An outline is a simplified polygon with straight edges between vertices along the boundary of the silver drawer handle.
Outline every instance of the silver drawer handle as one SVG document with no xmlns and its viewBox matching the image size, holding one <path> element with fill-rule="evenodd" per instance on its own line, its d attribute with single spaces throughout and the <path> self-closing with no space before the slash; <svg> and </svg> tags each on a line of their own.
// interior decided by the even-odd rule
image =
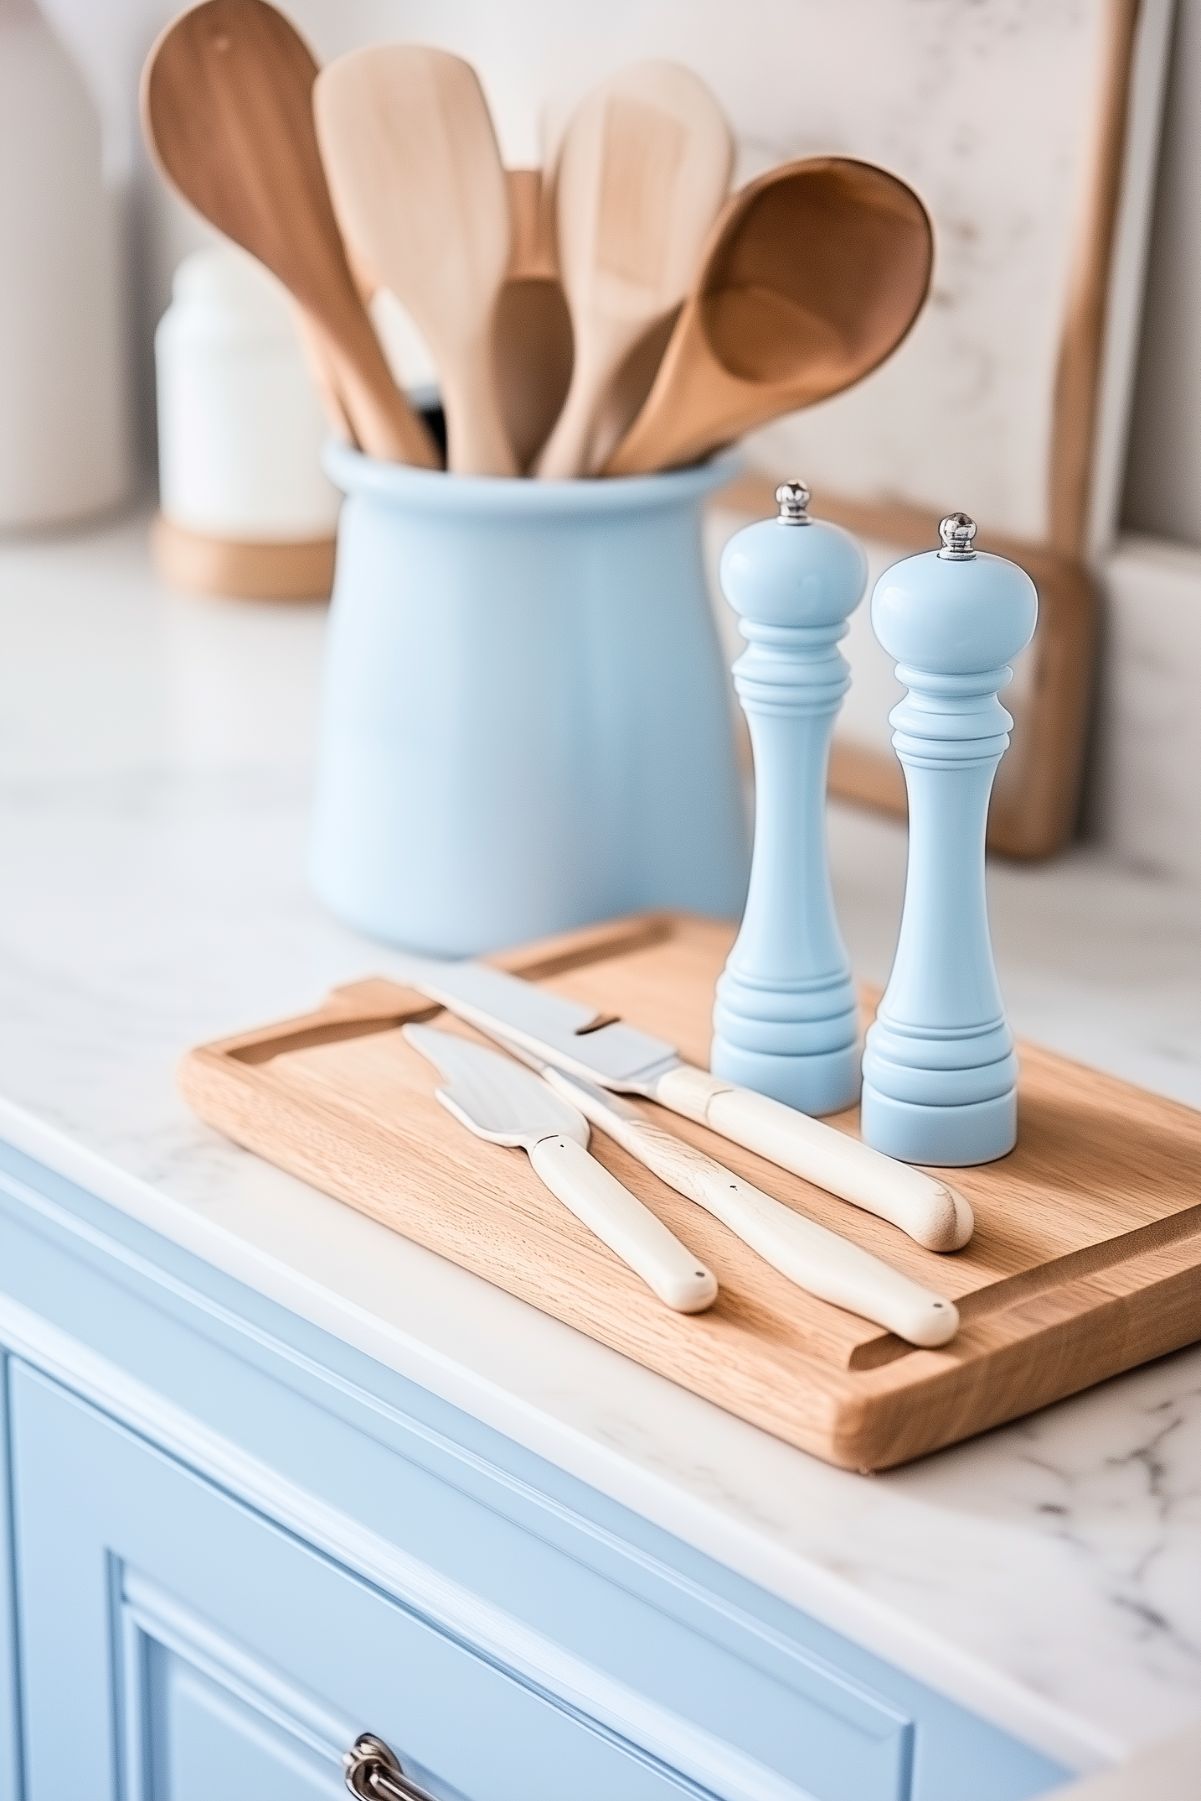
<svg viewBox="0 0 1201 1801">
<path fill-rule="evenodd" d="M 357 1801 L 434 1801 L 434 1797 L 407 1777 L 398 1759 L 386 1743 L 373 1734 L 362 1734 L 345 1755 L 343 1761 L 346 1788 Z"/>
</svg>

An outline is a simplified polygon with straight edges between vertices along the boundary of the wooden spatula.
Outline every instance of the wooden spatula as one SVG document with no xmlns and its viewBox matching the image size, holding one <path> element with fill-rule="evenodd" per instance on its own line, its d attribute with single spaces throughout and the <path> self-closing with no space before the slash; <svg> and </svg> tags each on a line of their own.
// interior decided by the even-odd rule
<svg viewBox="0 0 1201 1801">
<path fill-rule="evenodd" d="M 929 287 L 933 250 L 931 224 L 921 201 L 903 182 L 872 165 L 845 158 L 813 158 L 781 166 L 735 194 L 713 232 L 696 286 L 682 311 L 649 395 L 631 428 L 605 465 L 605 474 L 638 474 L 693 462 L 774 417 L 814 404 L 849 387 L 879 365 L 900 344 L 922 308 Z"/>
<path fill-rule="evenodd" d="M 438 370 L 448 430 L 448 466 L 458 473 L 513 475 L 518 467 L 501 418 L 493 362 L 493 325 L 498 296 L 508 273 L 512 233 L 506 179 L 486 101 L 474 71 L 464 60 L 431 46 L 373 46 L 339 58 L 319 75 L 314 97 L 317 134 L 337 216 L 357 266 L 401 301 L 424 337 Z"/>
<path fill-rule="evenodd" d="M 572 382 L 564 409 L 536 466 L 540 476 L 556 478 L 592 472 L 594 435 L 613 376 L 637 345 L 679 305 L 694 282 L 703 246 L 727 191 L 732 158 L 730 129 L 713 95 L 691 71 L 664 61 L 631 65 L 593 91 L 569 123 L 562 141 L 556 180 L 557 235 L 560 273 L 571 314 L 575 348 Z"/>
<path fill-rule="evenodd" d="M 152 50 L 143 74 L 142 107 L 146 137 L 166 178 L 196 210 L 270 269 L 298 301 L 341 409 L 361 447 L 371 455 L 431 467 L 438 461 L 433 441 L 394 382 L 350 272 L 325 183 L 312 120 L 312 93 L 317 71 L 311 52 L 287 20 L 264 0 L 205 0 L 169 25 Z"/>
</svg>

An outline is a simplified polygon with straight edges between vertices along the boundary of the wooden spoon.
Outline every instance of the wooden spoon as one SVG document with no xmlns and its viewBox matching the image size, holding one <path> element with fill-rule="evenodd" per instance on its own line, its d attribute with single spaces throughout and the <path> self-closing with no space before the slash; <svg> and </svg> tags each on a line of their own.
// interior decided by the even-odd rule
<svg viewBox="0 0 1201 1801">
<path fill-rule="evenodd" d="M 595 427 L 615 372 L 635 348 L 684 298 L 694 282 L 702 249 L 728 188 L 733 151 L 729 127 L 715 99 L 695 74 L 669 62 L 649 62 L 631 66 L 598 87 L 572 117 L 562 140 L 556 183 L 559 265 L 572 319 L 576 357 L 566 406 L 537 464 L 541 477 L 565 477 L 592 471 Z"/>
<path fill-rule="evenodd" d="M 698 281 L 681 314 L 648 398 L 633 425 L 604 466 L 606 475 L 637 474 L 693 462 L 755 426 L 845 390 L 878 366 L 903 340 L 924 304 L 931 276 L 933 241 L 929 218 L 919 198 L 901 181 L 873 165 L 845 158 L 813 158 L 782 166 L 762 176 L 735 195 L 714 230 Z"/>
<path fill-rule="evenodd" d="M 310 51 L 288 21 L 264 0 L 205 0 L 168 26 L 151 51 L 142 79 L 142 111 L 146 137 L 168 181 L 210 222 L 260 260 L 297 299 L 306 317 L 306 329 L 359 445 L 374 456 L 434 467 L 439 459 L 431 438 L 394 382 L 349 269 L 323 176 L 312 118 L 312 96 L 317 67 Z"/>
<path fill-rule="evenodd" d="M 558 276 L 551 185 L 537 168 L 510 169 L 507 175 L 514 236 L 510 266 L 498 303 L 494 332 L 494 357 L 502 417 L 520 469 L 527 469 L 546 440 L 564 404 L 570 381 L 573 357 L 571 320 Z"/>
<path fill-rule="evenodd" d="M 314 96 L 316 128 L 334 207 L 356 264 L 403 303 L 427 343 L 438 370 L 448 432 L 448 466 L 461 474 L 515 475 L 518 466 L 502 420 L 493 365 L 493 320 L 509 266 L 512 231 L 505 175 L 485 97 L 472 66 L 448 52 L 421 45 L 372 46 L 339 58 L 318 76 Z"/>
</svg>

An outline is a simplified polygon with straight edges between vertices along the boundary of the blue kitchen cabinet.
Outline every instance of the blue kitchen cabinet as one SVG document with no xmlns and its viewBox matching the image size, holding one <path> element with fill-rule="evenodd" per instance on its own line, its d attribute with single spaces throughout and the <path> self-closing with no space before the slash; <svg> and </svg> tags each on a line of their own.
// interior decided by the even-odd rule
<svg viewBox="0 0 1201 1801">
<path fill-rule="evenodd" d="M 6 1360 L 0 1348 L 0 1801 L 20 1801 L 19 1735 L 17 1715 L 16 1649 L 10 1504 L 11 1490 L 8 1451 Z"/>
<path fill-rule="evenodd" d="M 375 1732 L 438 1797 L 494 1797 L 499 1801 L 667 1801 L 683 1791 L 670 1776 L 430 1625 L 38 1374 L 18 1368 L 11 1384 L 28 1801 L 61 1801 L 66 1793 L 100 1801 L 217 1801 L 316 1801 L 341 1791 L 341 1756 L 365 1728 Z"/>
<path fill-rule="evenodd" d="M 361 1731 L 380 1735 L 437 1801 L 664 1801 L 676 1795 L 758 1801 L 1032 1801 L 1066 1775 L 1055 1763 L 463 1413 L 14 1150 L 0 1145 L 0 1368 L 8 1355 L 0 1421 L 0 1801 L 303 1801 L 342 1794 L 341 1756 Z"/>
</svg>

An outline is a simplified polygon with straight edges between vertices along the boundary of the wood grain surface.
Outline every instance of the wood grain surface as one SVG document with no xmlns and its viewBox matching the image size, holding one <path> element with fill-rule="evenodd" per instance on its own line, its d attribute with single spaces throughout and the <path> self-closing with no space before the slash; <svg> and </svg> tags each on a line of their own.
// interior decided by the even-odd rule
<svg viewBox="0 0 1201 1801">
<path fill-rule="evenodd" d="M 425 341 L 436 369 L 448 431 L 448 467 L 456 474 L 515 475 L 518 470 L 500 413 L 492 359 L 492 333 L 496 303 L 509 267 L 512 244 L 509 192 L 488 104 L 474 69 L 461 58 L 427 44 L 370 45 L 336 59 L 316 78 L 312 105 L 322 159 L 337 219 L 356 269 L 399 299 Z"/>
<path fill-rule="evenodd" d="M 573 350 L 570 315 L 558 276 L 552 181 L 536 168 L 508 169 L 507 182 L 512 228 L 511 258 L 507 278 L 498 298 L 494 329 L 494 362 L 502 415 L 519 467 L 525 471 L 549 434 L 565 400 L 571 377 Z"/>
<path fill-rule="evenodd" d="M 171 22 L 150 52 L 143 74 L 141 100 L 145 137 L 168 181 L 200 215 L 262 262 L 293 296 L 306 316 L 306 340 L 319 365 L 339 424 L 344 414 L 359 445 L 371 454 L 433 468 L 439 461 L 431 437 L 393 380 L 353 277 L 329 198 L 311 110 L 317 66 L 308 46 L 283 16 L 261 0 L 205 0 Z"/>
<path fill-rule="evenodd" d="M 1009 1158 L 955 1175 L 977 1214 L 974 1241 L 955 1257 L 927 1253 L 897 1230 L 685 1121 L 648 1112 L 779 1198 L 956 1300 L 963 1326 L 947 1348 L 917 1351 L 881 1328 L 799 1291 L 706 1213 L 669 1189 L 601 1135 L 595 1151 L 716 1272 L 722 1293 L 711 1311 L 691 1318 L 669 1312 L 538 1184 L 524 1157 L 474 1140 L 434 1102 L 435 1073 L 401 1038 L 400 1023 L 441 1011 L 391 980 L 373 979 L 339 990 L 316 1012 L 191 1051 L 180 1073 L 184 1093 L 203 1118 L 243 1146 L 753 1424 L 845 1468 L 878 1469 L 905 1462 L 1201 1338 L 1201 1115 L 1034 1047 L 1022 1047 L 1020 1146 Z M 729 927 L 693 918 L 655 916 L 596 927 L 497 958 L 499 963 L 674 1041 L 687 1058 L 706 1063 L 713 987 L 729 946 Z M 832 1122 L 854 1133 L 854 1110 Z"/>
<path fill-rule="evenodd" d="M 682 304 L 700 261 L 703 245 L 727 192 L 734 148 L 725 116 L 707 87 L 686 68 L 669 62 L 648 61 L 630 65 L 606 79 L 584 99 L 565 129 L 554 173 L 559 272 L 571 314 L 575 354 L 567 402 L 536 464 L 539 475 L 554 479 L 597 472 L 593 434 L 611 382 L 641 340 Z"/>
<path fill-rule="evenodd" d="M 885 170 L 849 157 L 811 157 L 783 164 L 755 178 L 731 198 L 711 233 L 645 404 L 603 467 L 608 475 L 635 475 L 685 465 L 727 446 L 748 431 L 847 390 L 892 354 L 915 322 L 929 291 L 933 252 L 930 220 L 917 194 Z"/>
</svg>

